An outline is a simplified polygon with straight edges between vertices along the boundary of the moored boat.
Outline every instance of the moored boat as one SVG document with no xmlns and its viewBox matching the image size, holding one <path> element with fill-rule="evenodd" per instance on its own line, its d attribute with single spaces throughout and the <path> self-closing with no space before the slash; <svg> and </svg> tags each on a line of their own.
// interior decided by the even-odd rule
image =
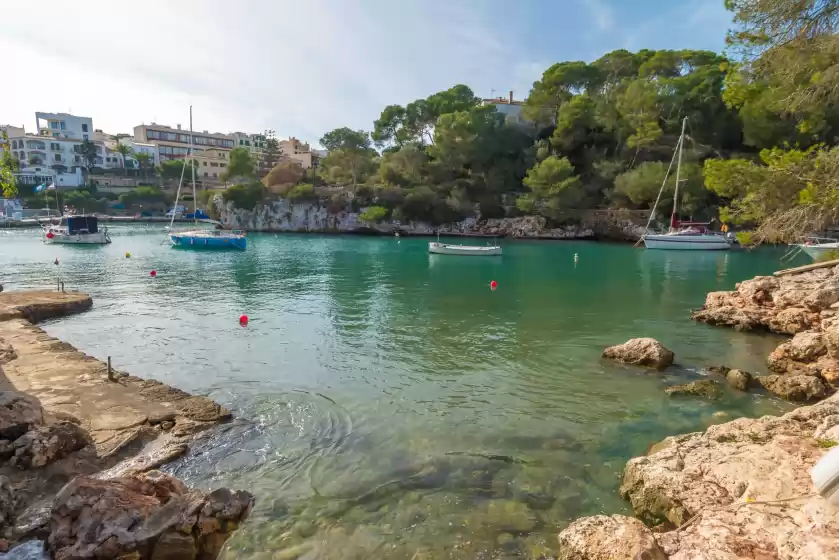
<svg viewBox="0 0 839 560">
<path fill-rule="evenodd" d="M 796 245 L 798 247 L 812 258 L 815 260 L 829 252 L 834 251 L 839 251 L 839 240 L 829 238 L 807 237 L 804 242 Z"/>
<path fill-rule="evenodd" d="M 44 242 L 51 244 L 105 244 L 112 243 L 106 228 L 99 228 L 97 216 L 68 216 L 62 217 L 58 225 L 49 225 L 44 227 Z"/>
<path fill-rule="evenodd" d="M 182 231 L 171 231 L 175 219 L 185 208 L 178 206 L 183 178 L 183 172 L 179 183 L 174 207 L 167 215 L 171 214 L 170 229 L 168 236 L 172 246 L 193 249 L 229 249 L 244 250 L 248 247 L 244 231 L 239 230 L 225 231 L 197 229 Z M 190 142 L 187 157 L 192 158 L 192 179 L 193 201 L 197 201 L 195 179 L 195 163 L 193 155 L 192 107 L 190 105 Z M 199 219 L 205 221 L 206 216 L 201 210 L 196 208 L 188 217 L 192 218 L 197 226 Z"/>
<path fill-rule="evenodd" d="M 472 246 L 448 244 L 437 242 L 429 242 L 429 253 L 438 254 L 472 256 L 502 256 L 502 248 L 496 245 L 488 246 Z"/>
<path fill-rule="evenodd" d="M 669 167 L 666 174 L 648 222 L 647 227 L 648 232 L 643 235 L 642 239 L 647 249 L 682 250 L 729 250 L 733 243 L 733 235 L 713 232 L 708 230 L 709 223 L 695 222 L 681 222 L 678 217 L 678 212 L 681 163 L 687 118 L 682 121 L 681 133 Z M 678 156 L 676 172 L 674 196 L 669 229 L 666 233 L 649 233 L 649 226 L 655 215 L 657 206 L 666 185 L 673 164 Z"/>
</svg>

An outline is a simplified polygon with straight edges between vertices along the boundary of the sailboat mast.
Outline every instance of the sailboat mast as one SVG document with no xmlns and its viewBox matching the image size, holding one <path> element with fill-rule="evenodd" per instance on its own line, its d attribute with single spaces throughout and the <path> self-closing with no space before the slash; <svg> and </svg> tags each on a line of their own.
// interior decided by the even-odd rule
<svg viewBox="0 0 839 560">
<path fill-rule="evenodd" d="M 671 217 L 671 222 L 670 227 L 675 229 L 677 222 L 680 182 L 680 171 L 682 159 L 683 144 L 684 140 L 687 117 L 683 119 L 681 131 L 678 143 L 678 155 L 676 175 L 676 184 L 674 193 L 673 206 Z"/>
<path fill-rule="evenodd" d="M 193 133 L 192 110 L 192 106 L 190 106 L 190 144 L 189 151 L 191 158 L 191 171 L 192 179 L 193 201 L 193 213 L 194 223 L 197 224 L 197 201 L 195 181 L 195 164 L 193 143 Z"/>
</svg>

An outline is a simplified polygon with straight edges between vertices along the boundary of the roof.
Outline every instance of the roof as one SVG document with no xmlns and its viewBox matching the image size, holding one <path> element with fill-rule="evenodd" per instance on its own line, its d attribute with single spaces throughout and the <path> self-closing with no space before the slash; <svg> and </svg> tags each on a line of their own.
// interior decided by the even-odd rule
<svg viewBox="0 0 839 560">
<path fill-rule="evenodd" d="M 489 104 L 512 105 L 516 105 L 520 106 L 525 105 L 526 101 L 514 100 L 511 102 L 506 98 L 496 98 L 494 99 L 483 99 L 480 101 L 484 104 Z"/>
</svg>

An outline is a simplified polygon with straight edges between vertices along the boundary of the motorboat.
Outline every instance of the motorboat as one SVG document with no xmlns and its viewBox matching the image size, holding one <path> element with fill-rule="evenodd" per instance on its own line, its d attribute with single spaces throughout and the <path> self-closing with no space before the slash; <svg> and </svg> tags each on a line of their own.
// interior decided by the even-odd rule
<svg viewBox="0 0 839 560">
<path fill-rule="evenodd" d="M 473 246 L 448 244 L 437 242 L 429 242 L 429 253 L 436 254 L 472 256 L 502 256 L 502 248 L 496 245 L 478 246 Z"/>
<path fill-rule="evenodd" d="M 693 222 L 681 222 L 678 217 L 681 163 L 687 117 L 682 122 L 681 133 L 669 167 L 663 181 L 647 225 L 647 232 L 643 235 L 642 239 L 647 249 L 683 250 L 729 250 L 734 243 L 734 234 L 711 232 L 708 227 L 711 223 Z M 673 164 L 677 157 L 676 179 L 669 231 L 662 233 L 649 233 L 649 227 L 654 217 L 658 203 L 665 188 Z"/>
<path fill-rule="evenodd" d="M 815 260 L 829 252 L 834 251 L 839 251 L 839 241 L 830 238 L 808 237 L 803 241 L 805 242 L 795 245 L 798 247 L 812 258 Z"/>
<path fill-rule="evenodd" d="M 106 228 L 99 228 L 97 216 L 80 215 L 82 216 L 62 216 L 57 225 L 50 224 L 43 228 L 44 242 L 50 244 L 107 244 L 112 243 Z"/>
</svg>

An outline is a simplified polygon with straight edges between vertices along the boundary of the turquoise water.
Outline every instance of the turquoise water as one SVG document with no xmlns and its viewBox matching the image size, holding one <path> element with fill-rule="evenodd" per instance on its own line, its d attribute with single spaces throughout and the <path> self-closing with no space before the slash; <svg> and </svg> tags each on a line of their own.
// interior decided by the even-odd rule
<svg viewBox="0 0 839 560">
<path fill-rule="evenodd" d="M 91 292 L 96 303 L 89 313 L 45 324 L 46 331 L 101 359 L 111 355 L 117 368 L 208 396 L 233 408 L 238 420 L 216 431 L 169 470 L 200 487 L 231 486 L 252 491 L 258 500 L 252 517 L 228 544 L 227 558 L 536 558 L 553 554 L 558 530 L 579 515 L 628 511 L 616 492 L 624 462 L 667 435 L 697 430 L 735 416 L 780 412 L 785 405 L 765 396 L 729 393 L 717 403 L 666 397 L 664 386 L 697 378 L 703 366 L 721 363 L 759 373 L 777 338 L 708 327 L 690 321 L 689 310 L 702 304 L 707 291 L 729 289 L 741 280 L 801 262 L 780 264 L 781 250 L 700 254 L 644 250 L 621 244 L 505 241 L 503 258 L 462 258 L 427 254 L 427 239 L 299 235 L 251 235 L 247 252 L 214 253 L 177 250 L 165 245 L 163 228 L 151 226 L 112 226 L 113 244 L 105 247 L 43 246 L 34 230 L 0 230 L 0 281 L 8 289 L 51 286 L 60 272 L 68 288 Z M 655 336 L 676 353 L 678 364 L 661 375 L 601 361 L 602 348 L 639 336 Z M 237 324 L 241 313 L 251 318 L 247 329 Z"/>
</svg>

